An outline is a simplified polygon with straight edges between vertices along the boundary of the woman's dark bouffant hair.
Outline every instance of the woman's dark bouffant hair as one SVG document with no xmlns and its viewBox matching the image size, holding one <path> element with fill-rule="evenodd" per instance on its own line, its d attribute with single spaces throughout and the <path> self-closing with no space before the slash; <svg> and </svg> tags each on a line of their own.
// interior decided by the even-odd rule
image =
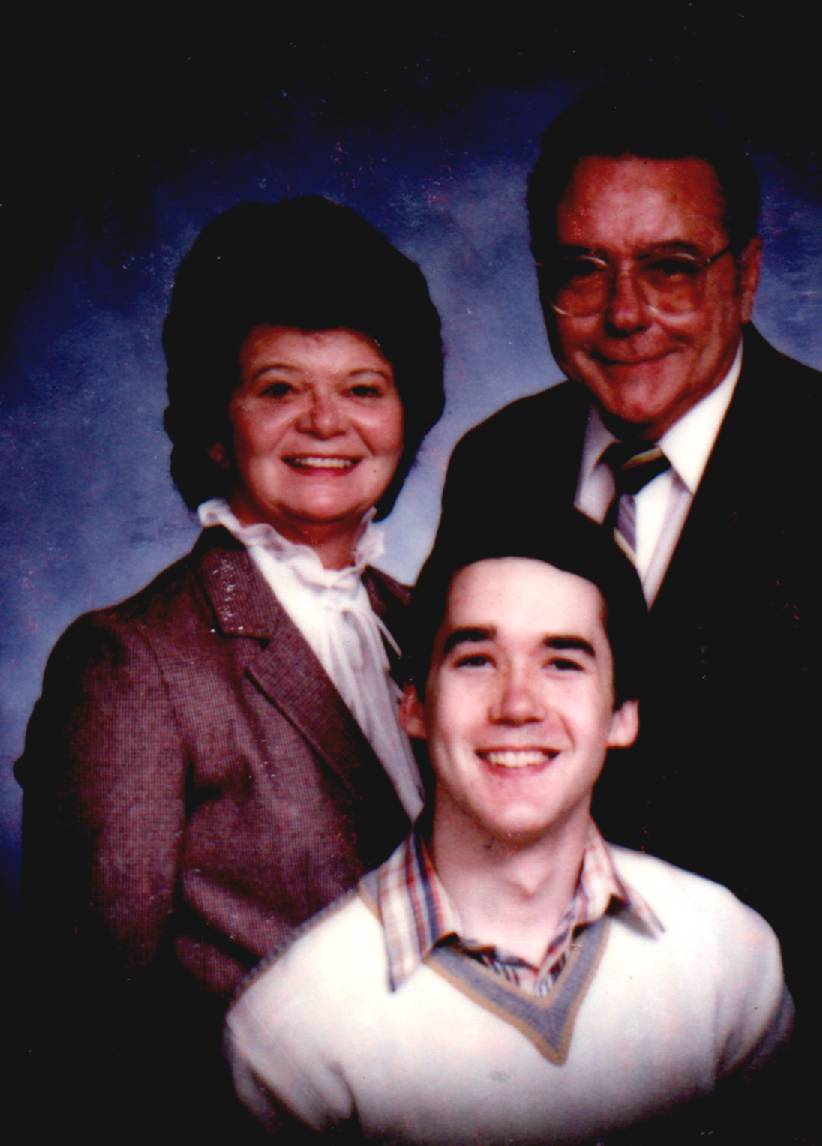
<svg viewBox="0 0 822 1146">
<path fill-rule="evenodd" d="M 389 513 L 424 437 L 442 413 L 444 403 L 442 350 L 439 319 L 420 268 L 354 211 L 319 197 L 302 197 L 271 204 L 251 203 L 231 209 L 208 223 L 179 267 L 162 338 L 168 367 L 168 403 L 164 423 L 172 444 L 171 477 L 190 509 L 209 498 L 228 495 L 234 475 L 211 460 L 208 451 L 216 442 L 231 443 L 227 406 L 239 380 L 239 349 L 250 331 L 259 324 L 301 328 L 310 331 L 346 328 L 368 335 L 392 365 L 404 412 L 404 450 L 393 479 L 377 506 L 378 517 Z"/>
</svg>

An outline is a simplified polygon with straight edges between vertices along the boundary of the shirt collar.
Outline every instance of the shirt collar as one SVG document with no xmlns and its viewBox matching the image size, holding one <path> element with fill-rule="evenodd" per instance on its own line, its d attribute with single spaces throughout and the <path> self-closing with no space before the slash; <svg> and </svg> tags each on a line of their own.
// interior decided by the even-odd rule
<svg viewBox="0 0 822 1146">
<path fill-rule="evenodd" d="M 199 521 L 203 527 L 222 526 L 248 549 L 262 548 L 289 566 L 300 580 L 321 588 L 336 587 L 357 587 L 361 576 L 367 565 L 373 564 L 383 551 L 383 532 L 373 524 L 374 509 L 370 510 L 363 519 L 362 531 L 355 548 L 353 563 L 339 570 L 324 568 L 318 554 L 309 546 L 293 542 L 284 537 L 268 523 L 260 522 L 249 525 L 241 524 L 224 498 L 213 498 L 198 506 Z"/>
<path fill-rule="evenodd" d="M 734 392 L 741 371 L 742 347 L 741 341 L 731 367 L 719 385 L 676 421 L 660 439 L 658 444 L 670 462 L 673 469 L 693 496 L 696 492 Z M 589 413 L 580 466 L 580 485 L 589 478 L 600 461 L 604 451 L 616 438 L 605 425 L 597 408 L 592 406 Z"/>
<path fill-rule="evenodd" d="M 474 943 L 479 937 L 467 937 L 462 934 L 459 916 L 436 873 L 422 835 L 416 829 L 376 872 L 376 906 L 383 926 L 391 991 L 396 990 L 412 975 L 436 946 L 454 937 Z M 655 914 L 635 889 L 631 888 L 617 873 L 609 847 L 596 827 L 591 823 L 575 895 L 559 926 L 559 933 L 547 946 L 553 949 L 560 934 L 595 922 L 615 907 L 630 912 L 652 935 L 661 932 L 662 926 Z"/>
</svg>

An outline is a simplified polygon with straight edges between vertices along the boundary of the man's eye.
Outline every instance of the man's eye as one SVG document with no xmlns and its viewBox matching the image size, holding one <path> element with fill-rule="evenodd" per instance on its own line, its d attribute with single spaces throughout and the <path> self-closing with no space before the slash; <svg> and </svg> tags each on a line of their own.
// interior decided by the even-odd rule
<svg viewBox="0 0 822 1146">
<path fill-rule="evenodd" d="M 548 663 L 548 667 L 563 672 L 578 672 L 582 671 L 582 665 L 577 661 L 570 658 L 562 657 L 554 657 Z"/>
<path fill-rule="evenodd" d="M 275 381 L 267 384 L 261 391 L 261 396 L 276 398 L 282 398 L 287 396 L 293 392 L 293 388 L 290 383 L 283 381 Z"/>
<path fill-rule="evenodd" d="M 595 259 L 588 257 L 580 257 L 569 259 L 562 266 L 562 279 L 567 282 L 584 281 L 607 275 L 608 271 L 607 265 Z"/>
<path fill-rule="evenodd" d="M 701 272 L 701 265 L 697 260 L 682 256 L 667 256 L 649 260 L 641 264 L 644 273 L 651 278 L 665 281 L 688 280 L 695 278 Z"/>
</svg>

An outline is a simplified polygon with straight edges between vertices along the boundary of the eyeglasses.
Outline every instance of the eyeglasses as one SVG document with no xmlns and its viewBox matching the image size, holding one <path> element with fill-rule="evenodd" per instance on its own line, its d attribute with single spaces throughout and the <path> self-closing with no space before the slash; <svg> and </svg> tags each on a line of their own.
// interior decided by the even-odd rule
<svg viewBox="0 0 822 1146">
<path fill-rule="evenodd" d="M 621 273 L 631 274 L 637 290 L 646 305 L 658 313 L 669 315 L 684 315 L 698 309 L 704 298 L 705 274 L 710 267 L 732 249 L 729 244 L 713 255 L 701 257 L 684 252 L 649 253 L 633 260 L 625 273 L 601 256 L 586 253 L 560 252 L 547 266 L 543 264 L 552 308 L 557 314 L 573 317 L 589 317 L 604 311 L 613 294 L 617 277 Z"/>
</svg>

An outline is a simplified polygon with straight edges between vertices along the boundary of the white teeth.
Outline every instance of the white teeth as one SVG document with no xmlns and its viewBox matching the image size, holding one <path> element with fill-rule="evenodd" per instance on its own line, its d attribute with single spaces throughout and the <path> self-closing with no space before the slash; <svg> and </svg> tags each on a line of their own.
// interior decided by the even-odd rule
<svg viewBox="0 0 822 1146">
<path fill-rule="evenodd" d="M 490 751 L 482 753 L 483 758 L 490 764 L 506 768 L 520 768 L 539 765 L 552 758 L 556 754 L 539 749 L 529 749 L 515 750 L 502 750 Z"/>
<path fill-rule="evenodd" d="M 346 469 L 350 468 L 355 464 L 355 460 L 343 458 L 322 456 L 301 456 L 299 457 L 290 457 L 286 460 L 291 464 L 301 467 L 312 468 L 339 469 Z"/>
</svg>

